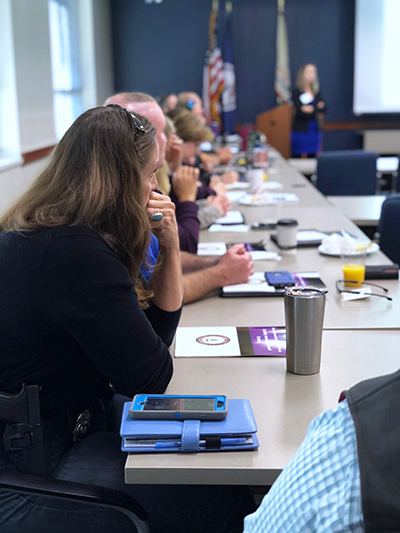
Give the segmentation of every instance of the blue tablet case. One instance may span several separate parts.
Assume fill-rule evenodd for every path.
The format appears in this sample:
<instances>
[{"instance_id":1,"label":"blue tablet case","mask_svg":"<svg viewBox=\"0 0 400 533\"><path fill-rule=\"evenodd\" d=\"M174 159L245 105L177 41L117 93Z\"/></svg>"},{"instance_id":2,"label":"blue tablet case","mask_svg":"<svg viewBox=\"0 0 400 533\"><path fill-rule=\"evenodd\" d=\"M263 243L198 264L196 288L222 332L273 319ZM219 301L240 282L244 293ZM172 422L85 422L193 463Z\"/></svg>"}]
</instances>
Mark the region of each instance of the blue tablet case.
<instances>
[{"instance_id":1,"label":"blue tablet case","mask_svg":"<svg viewBox=\"0 0 400 533\"><path fill-rule=\"evenodd\" d=\"M241 450L254 449L260 446L256 435L257 427L249 400L245 399L230 399L228 406L228 416L222 421L212 421L188 420L183 421L175 420L134 420L129 415L130 402L125 403L122 417L120 433L122 440L122 451L134 453L141 452L191 452Z\"/></svg>"}]
</instances>

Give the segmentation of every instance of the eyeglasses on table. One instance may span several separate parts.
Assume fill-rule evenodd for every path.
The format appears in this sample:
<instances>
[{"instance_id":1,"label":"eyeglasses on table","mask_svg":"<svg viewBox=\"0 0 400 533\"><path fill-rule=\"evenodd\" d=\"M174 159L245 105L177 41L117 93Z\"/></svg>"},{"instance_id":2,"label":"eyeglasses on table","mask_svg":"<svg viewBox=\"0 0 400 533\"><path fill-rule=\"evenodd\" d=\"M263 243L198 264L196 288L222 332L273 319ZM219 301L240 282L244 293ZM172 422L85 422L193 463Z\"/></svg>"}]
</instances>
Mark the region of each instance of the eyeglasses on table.
<instances>
[{"instance_id":1,"label":"eyeglasses on table","mask_svg":"<svg viewBox=\"0 0 400 533\"><path fill-rule=\"evenodd\" d=\"M337 293L337 297L339 300L342 293L358 294L370 296L374 296L387 299L387 300L392 301L392 298L387 295L388 289L379 285L373 283L363 282L360 288L361 289L366 286L372 287L376 290L382 291L382 293L372 292L365 292L361 290L356 291L354 290L344 288L346 283L347 285L350 284L358 285L360 281L350 280L337 280L335 284Z\"/></svg>"}]
</instances>

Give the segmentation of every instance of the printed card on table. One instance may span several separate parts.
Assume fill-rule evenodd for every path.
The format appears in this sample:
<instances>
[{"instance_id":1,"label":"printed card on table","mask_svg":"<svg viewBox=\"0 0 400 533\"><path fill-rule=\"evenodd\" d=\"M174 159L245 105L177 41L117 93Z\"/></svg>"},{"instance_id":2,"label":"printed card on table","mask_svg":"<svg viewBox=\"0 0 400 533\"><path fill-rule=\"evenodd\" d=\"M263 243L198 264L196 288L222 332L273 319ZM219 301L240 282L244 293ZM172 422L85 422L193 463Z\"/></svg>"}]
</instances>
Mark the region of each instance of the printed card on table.
<instances>
[{"instance_id":1,"label":"printed card on table","mask_svg":"<svg viewBox=\"0 0 400 533\"><path fill-rule=\"evenodd\" d=\"M270 327L210 327L179 327L177 331L176 340L175 357L229 357L252 356L286 356L286 332L284 328Z\"/></svg>"}]
</instances>

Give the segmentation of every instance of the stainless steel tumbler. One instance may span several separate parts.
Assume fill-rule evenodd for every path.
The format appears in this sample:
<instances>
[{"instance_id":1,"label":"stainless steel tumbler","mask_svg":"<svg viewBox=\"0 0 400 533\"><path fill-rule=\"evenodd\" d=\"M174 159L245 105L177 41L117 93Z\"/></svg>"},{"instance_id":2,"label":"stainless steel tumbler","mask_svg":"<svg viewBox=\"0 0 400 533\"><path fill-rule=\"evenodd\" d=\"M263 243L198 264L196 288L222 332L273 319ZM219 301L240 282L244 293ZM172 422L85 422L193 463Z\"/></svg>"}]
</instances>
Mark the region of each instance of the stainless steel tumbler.
<instances>
[{"instance_id":1,"label":"stainless steel tumbler","mask_svg":"<svg viewBox=\"0 0 400 533\"><path fill-rule=\"evenodd\" d=\"M322 333L325 304L325 296L328 291L324 289L320 289L312 287L296 287L285 288L284 300L285 308L286 334L286 350L287 370L292 373L306 375L318 373L320 369Z\"/></svg>"}]
</instances>

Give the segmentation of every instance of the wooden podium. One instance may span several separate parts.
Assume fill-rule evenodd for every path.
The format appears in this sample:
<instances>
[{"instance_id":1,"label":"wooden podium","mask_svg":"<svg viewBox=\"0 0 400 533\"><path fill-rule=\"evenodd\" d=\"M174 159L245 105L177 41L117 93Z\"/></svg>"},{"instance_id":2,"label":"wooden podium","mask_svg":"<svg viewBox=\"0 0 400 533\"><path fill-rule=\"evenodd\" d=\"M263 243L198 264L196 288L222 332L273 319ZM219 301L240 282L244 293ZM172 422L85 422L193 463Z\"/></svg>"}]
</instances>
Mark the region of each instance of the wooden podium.
<instances>
[{"instance_id":1,"label":"wooden podium","mask_svg":"<svg viewBox=\"0 0 400 533\"><path fill-rule=\"evenodd\" d=\"M293 115L292 105L283 104L257 115L256 120L256 129L264 133L267 137L267 142L276 149L287 159L291 157L291 134Z\"/></svg>"}]
</instances>

